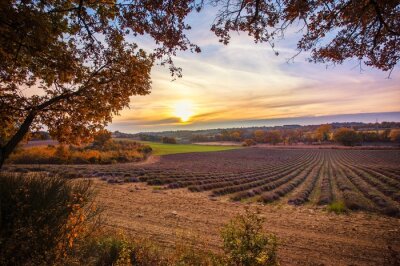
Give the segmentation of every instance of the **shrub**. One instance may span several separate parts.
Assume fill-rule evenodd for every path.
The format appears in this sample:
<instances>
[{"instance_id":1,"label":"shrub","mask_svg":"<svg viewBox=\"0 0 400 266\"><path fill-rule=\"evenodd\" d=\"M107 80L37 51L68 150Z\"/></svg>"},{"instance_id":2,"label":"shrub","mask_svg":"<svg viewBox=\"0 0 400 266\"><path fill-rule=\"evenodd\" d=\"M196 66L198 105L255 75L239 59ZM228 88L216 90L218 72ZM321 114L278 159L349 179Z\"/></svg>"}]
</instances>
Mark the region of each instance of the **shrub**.
<instances>
[{"instance_id":1,"label":"shrub","mask_svg":"<svg viewBox=\"0 0 400 266\"><path fill-rule=\"evenodd\" d=\"M151 147L147 145L142 145L144 146L140 148L137 150L145 154L148 154L152 152L152 148Z\"/></svg>"},{"instance_id":2,"label":"shrub","mask_svg":"<svg viewBox=\"0 0 400 266\"><path fill-rule=\"evenodd\" d=\"M36 265L53 264L62 259L72 247L77 237L85 233L91 219L95 217L97 212L93 209L92 200L93 192L89 181L74 182L58 177L52 177L42 174L18 174L2 173L0 179L0 265Z\"/></svg>"},{"instance_id":3,"label":"shrub","mask_svg":"<svg viewBox=\"0 0 400 266\"><path fill-rule=\"evenodd\" d=\"M115 265L124 246L127 246L126 242L118 238L105 236L103 237L97 237L88 239L86 242L80 243L79 249L74 257L78 258L80 263L88 265L90 264L95 265Z\"/></svg>"},{"instance_id":4,"label":"shrub","mask_svg":"<svg viewBox=\"0 0 400 266\"><path fill-rule=\"evenodd\" d=\"M223 243L229 264L232 265L253 266L258 265L278 265L276 249L277 251L277 238L273 235L265 235L262 231L262 226L264 222L264 218L260 217L258 212L254 213L247 209L246 210L245 214L239 215L233 219L223 228L222 233Z\"/></svg>"},{"instance_id":5,"label":"shrub","mask_svg":"<svg viewBox=\"0 0 400 266\"><path fill-rule=\"evenodd\" d=\"M347 210L345 204L341 201L337 201L332 203L327 206L327 210L330 212L335 212L333 213L340 214L347 213Z\"/></svg>"},{"instance_id":6,"label":"shrub","mask_svg":"<svg viewBox=\"0 0 400 266\"><path fill-rule=\"evenodd\" d=\"M151 147L132 141L110 141L103 143L101 147L98 145L91 145L83 147L69 146L60 145L56 147L52 146L45 146L33 147L19 150L11 155L9 159L9 162L20 164L31 164L33 163L44 164L109 164L119 162L130 162L139 161L145 159L151 151Z\"/></svg>"},{"instance_id":7,"label":"shrub","mask_svg":"<svg viewBox=\"0 0 400 266\"><path fill-rule=\"evenodd\" d=\"M64 145L60 145L56 148L54 156L60 161L68 161L68 160L71 155L70 153L70 149L65 147Z\"/></svg>"},{"instance_id":8,"label":"shrub","mask_svg":"<svg viewBox=\"0 0 400 266\"><path fill-rule=\"evenodd\" d=\"M167 250L160 247L157 243L146 240L137 239L133 240L122 233L117 234L103 234L99 236L90 238L77 248L73 258L75 262L79 262L79 265L96 265L100 266L117 265L125 265L146 266L189 265L193 266L202 265L224 265L222 257L213 253L200 251L186 244L182 245L177 245L172 249Z\"/></svg>"},{"instance_id":9,"label":"shrub","mask_svg":"<svg viewBox=\"0 0 400 266\"><path fill-rule=\"evenodd\" d=\"M133 262L138 265L135 260L133 252L134 246L132 242L128 240L123 234L113 235L105 234L103 231L101 234L87 239L84 241L80 241L77 246L73 251L72 255L68 259L80 263L77 265L96 265L100 266L115 265L132 265Z\"/></svg>"},{"instance_id":10,"label":"shrub","mask_svg":"<svg viewBox=\"0 0 400 266\"><path fill-rule=\"evenodd\" d=\"M242 146L246 147L251 146L253 146L257 144L257 142L255 140L251 139L245 139L242 144Z\"/></svg>"}]
</instances>

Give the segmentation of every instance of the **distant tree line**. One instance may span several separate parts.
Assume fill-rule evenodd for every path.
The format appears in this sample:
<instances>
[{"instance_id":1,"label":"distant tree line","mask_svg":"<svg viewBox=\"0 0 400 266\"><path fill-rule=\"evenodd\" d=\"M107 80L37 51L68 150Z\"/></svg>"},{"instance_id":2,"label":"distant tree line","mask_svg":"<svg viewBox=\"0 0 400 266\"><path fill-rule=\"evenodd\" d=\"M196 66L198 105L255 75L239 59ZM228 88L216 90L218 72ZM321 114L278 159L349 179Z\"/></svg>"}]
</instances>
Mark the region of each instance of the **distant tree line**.
<instances>
[{"instance_id":1,"label":"distant tree line","mask_svg":"<svg viewBox=\"0 0 400 266\"><path fill-rule=\"evenodd\" d=\"M143 141L160 142L167 144L177 144L177 141L175 137L163 136L147 134L140 133L142 134L138 134L139 139Z\"/></svg>"},{"instance_id":2,"label":"distant tree line","mask_svg":"<svg viewBox=\"0 0 400 266\"><path fill-rule=\"evenodd\" d=\"M355 126L348 126L341 124L340 128L337 124L325 124L318 126L291 127L293 128L284 127L272 129L225 129L214 135L207 135L195 134L191 139L192 142L226 141L243 142L243 146L250 146L256 143L266 143L274 145L281 144L290 145L299 143L308 144L326 144L337 143L348 146L360 145L363 143L386 143L390 142L399 143L400 139L400 123L390 122L384 122L379 124L362 124Z\"/></svg>"},{"instance_id":3,"label":"distant tree line","mask_svg":"<svg viewBox=\"0 0 400 266\"><path fill-rule=\"evenodd\" d=\"M112 138L127 138L139 140L172 144L181 143L190 143L213 142L225 141L240 142L245 146L251 146L258 143L293 145L300 143L307 144L328 144L337 143L351 146L360 145L367 143L400 143L400 122L364 123L356 123L335 123L319 125L308 125L304 126L296 125L290 125L270 127L259 127L243 128L221 129L199 130L195 131L185 130L158 132L140 133L134 134L117 131L112 133ZM47 132L41 131L40 132L32 133L30 137L31 140L45 140L51 138Z\"/></svg>"},{"instance_id":4,"label":"distant tree line","mask_svg":"<svg viewBox=\"0 0 400 266\"><path fill-rule=\"evenodd\" d=\"M161 136L146 134L138 134L139 139L143 141L161 142L162 142L163 137Z\"/></svg>"},{"instance_id":5,"label":"distant tree line","mask_svg":"<svg viewBox=\"0 0 400 266\"><path fill-rule=\"evenodd\" d=\"M176 144L177 142L175 138L171 137L163 137L162 140L163 143L170 144Z\"/></svg>"}]
</instances>

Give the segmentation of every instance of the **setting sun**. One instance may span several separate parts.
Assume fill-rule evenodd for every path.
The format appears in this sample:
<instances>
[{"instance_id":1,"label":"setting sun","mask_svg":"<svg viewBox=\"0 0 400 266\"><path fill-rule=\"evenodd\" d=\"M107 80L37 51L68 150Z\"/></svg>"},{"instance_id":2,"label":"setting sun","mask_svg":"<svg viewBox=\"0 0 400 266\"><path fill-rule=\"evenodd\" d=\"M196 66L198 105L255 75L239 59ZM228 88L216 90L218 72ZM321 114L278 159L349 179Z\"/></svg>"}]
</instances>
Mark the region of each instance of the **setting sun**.
<instances>
[{"instance_id":1,"label":"setting sun","mask_svg":"<svg viewBox=\"0 0 400 266\"><path fill-rule=\"evenodd\" d=\"M190 102L185 101L183 102L179 102L174 105L174 114L175 116L180 118L181 122L188 122L193 114L193 104Z\"/></svg>"}]
</instances>

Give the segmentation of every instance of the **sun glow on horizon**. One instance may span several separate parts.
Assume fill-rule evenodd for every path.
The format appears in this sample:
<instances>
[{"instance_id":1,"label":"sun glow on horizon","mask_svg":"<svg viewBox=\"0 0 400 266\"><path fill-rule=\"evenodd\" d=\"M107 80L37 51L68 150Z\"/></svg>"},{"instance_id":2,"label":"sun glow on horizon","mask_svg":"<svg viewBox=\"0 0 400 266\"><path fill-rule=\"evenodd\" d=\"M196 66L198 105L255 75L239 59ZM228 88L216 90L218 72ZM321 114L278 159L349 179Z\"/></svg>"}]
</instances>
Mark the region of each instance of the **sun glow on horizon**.
<instances>
[{"instance_id":1,"label":"sun glow on horizon","mask_svg":"<svg viewBox=\"0 0 400 266\"><path fill-rule=\"evenodd\" d=\"M184 123L189 121L190 119L193 115L194 114L193 105L191 102L187 101L181 101L183 102L178 102L174 104L174 110L173 115L181 119L179 120Z\"/></svg>"}]
</instances>

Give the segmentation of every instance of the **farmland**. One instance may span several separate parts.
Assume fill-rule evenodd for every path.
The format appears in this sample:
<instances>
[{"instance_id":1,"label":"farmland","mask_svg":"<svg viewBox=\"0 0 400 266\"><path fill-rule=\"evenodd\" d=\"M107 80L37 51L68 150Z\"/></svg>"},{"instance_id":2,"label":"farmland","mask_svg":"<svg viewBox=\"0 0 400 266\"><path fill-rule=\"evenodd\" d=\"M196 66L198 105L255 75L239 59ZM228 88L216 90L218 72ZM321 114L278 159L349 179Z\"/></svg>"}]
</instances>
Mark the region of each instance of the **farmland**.
<instances>
[{"instance_id":1,"label":"farmland","mask_svg":"<svg viewBox=\"0 0 400 266\"><path fill-rule=\"evenodd\" d=\"M180 166L175 169L152 168L145 171L138 170L134 171L144 181L151 185L160 185L170 189L181 188L187 188L193 192L208 191L212 197L227 197L234 201L250 201L268 203L280 201L293 205L311 204L320 205L328 205L334 202L343 202L348 209L371 211L394 216L399 216L400 190L400 159L398 151L368 151L346 150L308 150L292 151L272 150L267 152L262 149L249 149L245 152L250 154L245 161L239 162L241 157L245 156L242 151L236 151L228 155L239 157L232 161L236 168L230 173L217 168L213 172L181 171L181 168L192 169L196 167ZM204 170L207 164L215 166L212 158L205 158L199 155L195 154L186 159L194 164L204 164ZM260 159L264 156L265 158L261 164ZM221 164L226 165L229 160ZM220 156L224 159L228 156ZM177 159L183 164L182 160Z\"/></svg>"},{"instance_id":2,"label":"farmland","mask_svg":"<svg viewBox=\"0 0 400 266\"><path fill-rule=\"evenodd\" d=\"M400 224L398 219L383 215L361 212L354 212L344 215L338 215L307 206L297 206L285 204L249 204L219 200L211 200L203 193L192 193L186 189L164 190L154 189L142 183L123 183L116 185L110 185L101 181L95 181L98 192L99 203L104 207L106 222L110 229L124 230L136 238L150 239L169 249L180 243L194 243L199 249L221 251L220 231L223 225L238 214L243 212L248 207L254 210L258 208L266 219L265 230L278 235L280 246L278 251L281 265L392 265L384 263L389 256L388 245L399 252L400 246L399 228Z\"/></svg>"},{"instance_id":3,"label":"farmland","mask_svg":"<svg viewBox=\"0 0 400 266\"><path fill-rule=\"evenodd\" d=\"M92 177L96 176L109 183L132 182L141 182L164 189L175 189L184 188L193 193L204 192L211 198L231 201L250 202L269 204L283 203L296 206L307 205L326 207L332 204L343 204L346 210L373 212L396 217L400 216L400 152L396 150L346 150L324 149L277 149L250 148L236 150L220 151L208 153L171 154L163 156L155 163L136 166L135 164L118 164L110 166L77 166L63 167L62 174L74 173L78 176ZM59 171L57 166L49 166L50 171Z\"/></svg>"},{"instance_id":4,"label":"farmland","mask_svg":"<svg viewBox=\"0 0 400 266\"><path fill-rule=\"evenodd\" d=\"M84 265L169 266L390 265L400 266L400 108L400 0L283 1L234 0L224 1L177 1L9 0L0 3L0 265Z\"/></svg>"},{"instance_id":5,"label":"farmland","mask_svg":"<svg viewBox=\"0 0 400 266\"><path fill-rule=\"evenodd\" d=\"M259 208L267 220L266 229L278 235L281 240L280 255L283 265L319 263L327 265L342 265L346 264L363 265L382 265L388 255L388 246L400 250L399 226L400 150L314 149L243 148L223 151L171 154L161 156L144 164L131 163L104 165L7 165L6 169L10 171L41 171L56 172L70 178L81 177L95 178L95 185L98 191L98 203L104 207L107 226L127 231L133 235L152 239L167 247L175 245L178 238L191 243L195 237L195 244L218 251L222 245L218 238L220 227L236 214L242 212L246 207ZM340 205L345 215L339 215L328 211Z\"/></svg>"}]
</instances>

